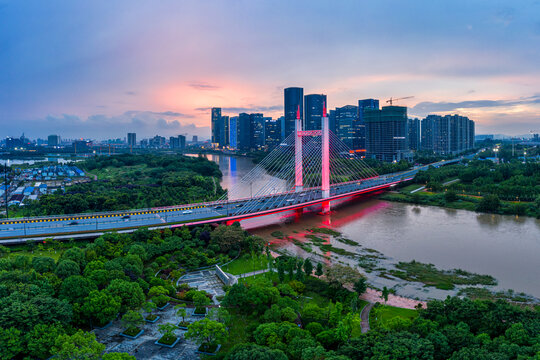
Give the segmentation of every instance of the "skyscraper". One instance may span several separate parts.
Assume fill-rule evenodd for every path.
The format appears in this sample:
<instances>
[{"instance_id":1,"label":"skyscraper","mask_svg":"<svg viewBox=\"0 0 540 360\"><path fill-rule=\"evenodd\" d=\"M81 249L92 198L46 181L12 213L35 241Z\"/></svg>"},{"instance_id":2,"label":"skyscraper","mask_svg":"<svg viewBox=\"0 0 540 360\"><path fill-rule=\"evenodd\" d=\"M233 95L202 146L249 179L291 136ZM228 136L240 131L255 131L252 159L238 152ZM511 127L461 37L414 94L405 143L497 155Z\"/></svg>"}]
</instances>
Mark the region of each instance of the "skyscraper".
<instances>
[{"instance_id":1,"label":"skyscraper","mask_svg":"<svg viewBox=\"0 0 540 360\"><path fill-rule=\"evenodd\" d=\"M411 158L411 154L408 148L408 135L407 108L399 106L385 106L381 110L375 109L364 109L364 118L366 126L366 146L367 156L375 158L384 161L398 161Z\"/></svg>"},{"instance_id":2,"label":"skyscraper","mask_svg":"<svg viewBox=\"0 0 540 360\"><path fill-rule=\"evenodd\" d=\"M362 99L358 101L358 116L356 128L357 129L358 145L359 149L366 149L366 131L364 117L364 109L379 109L379 99Z\"/></svg>"},{"instance_id":3,"label":"skyscraper","mask_svg":"<svg viewBox=\"0 0 540 360\"><path fill-rule=\"evenodd\" d=\"M269 117L265 117L265 144L270 151L275 147L280 144L281 140L281 124L279 119L273 119Z\"/></svg>"},{"instance_id":4,"label":"skyscraper","mask_svg":"<svg viewBox=\"0 0 540 360\"><path fill-rule=\"evenodd\" d=\"M409 142L408 140L410 150L414 150L416 151L420 149L420 120L417 118L413 119L408 119L408 136Z\"/></svg>"},{"instance_id":5,"label":"skyscraper","mask_svg":"<svg viewBox=\"0 0 540 360\"><path fill-rule=\"evenodd\" d=\"M136 146L136 133L128 133L127 136L128 143L128 147L133 148Z\"/></svg>"},{"instance_id":6,"label":"skyscraper","mask_svg":"<svg viewBox=\"0 0 540 360\"><path fill-rule=\"evenodd\" d=\"M229 145L229 116L221 116L219 122L219 146L221 147L225 147Z\"/></svg>"},{"instance_id":7,"label":"skyscraper","mask_svg":"<svg viewBox=\"0 0 540 360\"><path fill-rule=\"evenodd\" d=\"M322 94L311 94L304 97L304 104L305 113L303 127L304 130L321 130L321 123L323 108L323 104L325 104L327 100L326 95Z\"/></svg>"},{"instance_id":8,"label":"skyscraper","mask_svg":"<svg viewBox=\"0 0 540 360\"><path fill-rule=\"evenodd\" d=\"M244 151L249 151L251 144L251 118L249 114L245 113L240 113L238 117L237 130L238 130L237 134L237 149Z\"/></svg>"},{"instance_id":9,"label":"skyscraper","mask_svg":"<svg viewBox=\"0 0 540 360\"><path fill-rule=\"evenodd\" d=\"M251 149L258 149L263 147L264 145L265 134L264 133L265 129L264 118L262 113L254 113L250 115L250 145Z\"/></svg>"},{"instance_id":10,"label":"skyscraper","mask_svg":"<svg viewBox=\"0 0 540 360\"><path fill-rule=\"evenodd\" d=\"M219 145L220 134L219 129L220 131L220 128L221 108L212 108L211 113L211 142L213 146L217 146L218 143Z\"/></svg>"},{"instance_id":11,"label":"skyscraper","mask_svg":"<svg viewBox=\"0 0 540 360\"><path fill-rule=\"evenodd\" d=\"M186 137L183 135L178 135L178 144L180 149L185 149L186 145Z\"/></svg>"},{"instance_id":12,"label":"skyscraper","mask_svg":"<svg viewBox=\"0 0 540 360\"><path fill-rule=\"evenodd\" d=\"M60 144L60 136L58 135L49 135L48 138L48 146L51 147L59 146ZM129 137L129 134L128 135Z\"/></svg>"},{"instance_id":13,"label":"skyscraper","mask_svg":"<svg viewBox=\"0 0 540 360\"><path fill-rule=\"evenodd\" d=\"M284 115L285 125L284 138L290 135L295 129L295 122L298 108L300 107L300 118L303 119L304 110L303 107L303 88L295 87L284 88Z\"/></svg>"},{"instance_id":14,"label":"skyscraper","mask_svg":"<svg viewBox=\"0 0 540 360\"><path fill-rule=\"evenodd\" d=\"M237 149L238 145L238 116L232 116L234 117L230 117L229 124L229 144L230 148L235 149Z\"/></svg>"},{"instance_id":15,"label":"skyscraper","mask_svg":"<svg viewBox=\"0 0 540 360\"><path fill-rule=\"evenodd\" d=\"M358 128L358 107L353 105L347 105L335 109L335 121L337 129L337 134L340 140L346 144L351 150L356 150L360 149L359 143Z\"/></svg>"},{"instance_id":16,"label":"skyscraper","mask_svg":"<svg viewBox=\"0 0 540 360\"><path fill-rule=\"evenodd\" d=\"M197 135L193 135L192 140L193 143L197 143L198 141L198 136Z\"/></svg>"}]
</instances>

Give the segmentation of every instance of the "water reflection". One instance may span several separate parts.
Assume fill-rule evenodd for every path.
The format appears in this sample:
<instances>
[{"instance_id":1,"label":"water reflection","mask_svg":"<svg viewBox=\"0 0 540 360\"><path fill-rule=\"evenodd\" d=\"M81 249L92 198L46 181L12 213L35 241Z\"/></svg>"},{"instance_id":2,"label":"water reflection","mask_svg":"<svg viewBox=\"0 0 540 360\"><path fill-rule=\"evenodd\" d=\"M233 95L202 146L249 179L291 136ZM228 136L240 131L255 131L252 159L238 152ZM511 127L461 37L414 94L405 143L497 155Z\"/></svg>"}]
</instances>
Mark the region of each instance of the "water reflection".
<instances>
[{"instance_id":1,"label":"water reflection","mask_svg":"<svg viewBox=\"0 0 540 360\"><path fill-rule=\"evenodd\" d=\"M394 262L415 260L432 264L443 269L459 268L476 273L493 275L499 282L499 288L521 291L540 297L540 279L538 275L538 255L540 251L540 220L525 217L505 216L490 214L479 214L468 211L381 201L367 195L350 200L344 200L332 203L332 212L328 215L320 215L320 205L304 209L303 213L291 211L242 221L242 226L272 242L277 240L270 234L277 229L288 235L300 239L299 235L314 227L329 226L342 233L344 237L356 241L364 248L374 249L393 259ZM222 183L224 187L232 186L255 166L248 158L228 158L225 162L213 155L210 159L218 163L224 175ZM278 241L279 246L303 256L310 256L287 239ZM332 254L331 261L341 261L355 265L356 260ZM267 174L261 174L260 183L273 178ZM334 246L345 247L341 242ZM353 246L350 251L356 251Z\"/></svg>"}]
</instances>

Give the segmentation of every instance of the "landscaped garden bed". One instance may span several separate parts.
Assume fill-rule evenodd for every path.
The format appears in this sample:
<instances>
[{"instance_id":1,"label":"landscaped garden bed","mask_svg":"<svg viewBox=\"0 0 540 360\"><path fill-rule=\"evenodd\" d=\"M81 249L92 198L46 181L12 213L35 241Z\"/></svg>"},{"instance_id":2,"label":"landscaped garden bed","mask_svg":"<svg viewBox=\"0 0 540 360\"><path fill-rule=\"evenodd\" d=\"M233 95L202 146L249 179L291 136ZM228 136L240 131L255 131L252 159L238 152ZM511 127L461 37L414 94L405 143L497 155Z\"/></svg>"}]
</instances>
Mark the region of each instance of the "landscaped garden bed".
<instances>
[{"instance_id":1,"label":"landscaped garden bed","mask_svg":"<svg viewBox=\"0 0 540 360\"><path fill-rule=\"evenodd\" d=\"M155 342L155 344L166 347L171 348L173 348L180 340L180 338L173 335L173 336L165 334L164 336L163 336Z\"/></svg>"},{"instance_id":2,"label":"landscaped garden bed","mask_svg":"<svg viewBox=\"0 0 540 360\"><path fill-rule=\"evenodd\" d=\"M135 339L142 335L144 332L144 330L136 327L132 327L119 334L122 336L131 339Z\"/></svg>"},{"instance_id":3,"label":"landscaped garden bed","mask_svg":"<svg viewBox=\"0 0 540 360\"><path fill-rule=\"evenodd\" d=\"M179 328L183 330L187 330L189 325L192 323L186 321L182 321L177 325L178 327Z\"/></svg>"},{"instance_id":4,"label":"landscaped garden bed","mask_svg":"<svg viewBox=\"0 0 540 360\"><path fill-rule=\"evenodd\" d=\"M161 317L155 314L151 314L147 316L146 315L145 321L149 323L153 323L157 322L160 318Z\"/></svg>"},{"instance_id":5,"label":"landscaped garden bed","mask_svg":"<svg viewBox=\"0 0 540 360\"><path fill-rule=\"evenodd\" d=\"M205 307L196 307L192 315L195 316L203 317L206 316L207 312L207 308Z\"/></svg>"}]
</instances>

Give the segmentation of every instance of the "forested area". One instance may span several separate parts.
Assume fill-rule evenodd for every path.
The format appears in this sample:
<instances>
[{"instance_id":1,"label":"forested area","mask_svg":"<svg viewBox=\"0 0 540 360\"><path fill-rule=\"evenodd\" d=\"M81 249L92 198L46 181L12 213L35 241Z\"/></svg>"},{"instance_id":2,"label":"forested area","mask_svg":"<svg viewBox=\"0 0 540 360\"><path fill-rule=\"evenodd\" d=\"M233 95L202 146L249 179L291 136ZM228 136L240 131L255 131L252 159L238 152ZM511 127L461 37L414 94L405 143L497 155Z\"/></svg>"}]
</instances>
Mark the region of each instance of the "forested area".
<instances>
[{"instance_id":1,"label":"forested area","mask_svg":"<svg viewBox=\"0 0 540 360\"><path fill-rule=\"evenodd\" d=\"M355 269L337 264L329 267L286 256L272 259L262 240L249 234L236 224L212 229L208 227L157 231L139 230L132 234L109 233L89 243L63 243L51 241L36 245L0 249L0 359L22 358L27 357L45 359L55 355L55 359L134 359L130 354L104 353L105 346L97 341L90 329L120 318L126 333L137 333L145 321L156 319L156 312L168 303L177 304L178 316L185 317L185 306L196 306L195 311L209 306L211 295L175 282L188 270L227 261L241 252L267 255L271 272L250 278L228 288L220 307L210 312L206 318L192 323L181 321L178 326L186 325L185 339L196 341L203 349L217 349L218 344L223 346L215 358L235 360L252 359L336 360L357 359L501 359L537 359L540 355L540 309L521 308L502 301L495 302L454 298L429 302L427 307L408 317L396 316L385 322L372 321L372 328L367 334L361 334L360 313L365 303L357 297L366 290L366 279ZM174 323L158 324L163 336L159 342L177 341Z\"/></svg>"},{"instance_id":2,"label":"forested area","mask_svg":"<svg viewBox=\"0 0 540 360\"><path fill-rule=\"evenodd\" d=\"M261 243L237 226L231 226L212 232L209 227L199 228L189 231L186 226L176 230L152 231L141 229L132 234L109 233L88 244L61 243L53 240L36 245L16 248L0 247L0 359L22 358L28 356L45 360L56 353L58 359L98 359L104 349L88 331L134 311L148 314L170 301L181 302L192 302L199 292L175 285L175 280L189 270L226 261L244 248L257 249ZM83 352L97 356L76 357L72 347L73 343L85 344ZM155 307L148 307L148 301ZM154 276L158 272L164 276ZM43 253L50 256L37 255Z\"/></svg>"},{"instance_id":3,"label":"forested area","mask_svg":"<svg viewBox=\"0 0 540 360\"><path fill-rule=\"evenodd\" d=\"M484 212L501 214L524 215L535 217L540 217L540 163L528 162L524 163L516 161L500 164L496 164L489 160L472 160L463 165L449 165L438 168L431 167L426 171L419 171L411 183L419 185L404 185L399 194L385 194L382 198L388 200L449 207ZM410 191L419 187L424 184L427 192L418 191L411 193Z\"/></svg>"},{"instance_id":4,"label":"forested area","mask_svg":"<svg viewBox=\"0 0 540 360\"><path fill-rule=\"evenodd\" d=\"M58 191L52 194L44 195L37 200L27 203L23 210L24 216L30 216L122 210L129 209L176 205L213 200L219 198L224 192L219 183L221 173L217 164L202 157L190 157L179 155L168 155L150 154L138 155L125 154L116 156L100 156L91 158L76 164L88 172L97 176L97 180L67 187L64 191Z\"/></svg>"}]
</instances>

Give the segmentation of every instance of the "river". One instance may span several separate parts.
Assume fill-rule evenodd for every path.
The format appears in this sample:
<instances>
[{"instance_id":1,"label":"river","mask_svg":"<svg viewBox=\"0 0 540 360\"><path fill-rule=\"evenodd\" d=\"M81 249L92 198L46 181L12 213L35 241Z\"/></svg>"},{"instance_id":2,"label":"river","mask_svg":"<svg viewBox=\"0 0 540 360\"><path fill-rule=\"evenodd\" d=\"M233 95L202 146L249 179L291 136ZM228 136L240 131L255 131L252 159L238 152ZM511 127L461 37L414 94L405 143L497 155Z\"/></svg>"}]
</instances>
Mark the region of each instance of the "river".
<instances>
[{"instance_id":1,"label":"river","mask_svg":"<svg viewBox=\"0 0 540 360\"><path fill-rule=\"evenodd\" d=\"M342 233L344 237L356 241L360 246L347 245L330 238L332 245L357 253L372 249L384 254L379 267L400 261L414 260L432 264L441 269L462 269L473 273L493 275L498 281L497 290L508 289L529 294L540 298L540 220L526 217L504 216L426 206L422 206L382 201L373 196L332 204L334 210L328 215L320 215L317 208L304 210L303 214L288 212L242 221L242 226L252 233L263 237L283 251L305 257L316 257L315 253L328 256L324 260L331 262L336 261L356 265L358 260L349 257L319 252L308 253L292 243L292 238L304 243L307 230L316 227L329 227ZM375 286L394 286L398 294L422 299L433 298L443 298L447 295L453 295L456 291L446 291L411 283L389 280L368 272L368 281ZM255 166L249 158L207 154L207 158L218 163L223 175L222 184L223 188L230 188ZM260 187L272 177L265 173L251 186ZM291 238L279 241L270 234L278 230ZM251 189L245 188L242 193L234 196L249 196Z\"/></svg>"}]
</instances>

